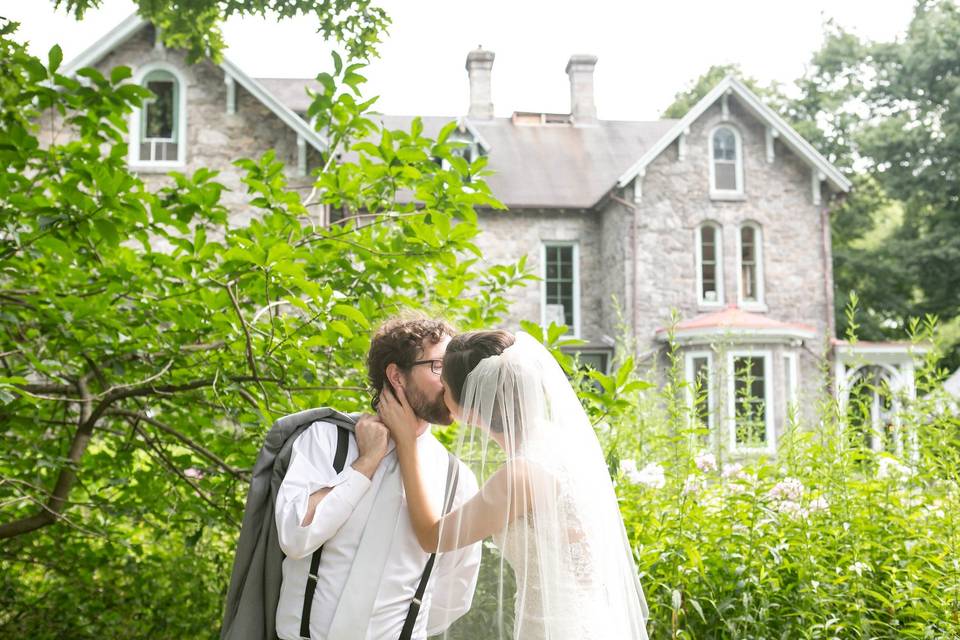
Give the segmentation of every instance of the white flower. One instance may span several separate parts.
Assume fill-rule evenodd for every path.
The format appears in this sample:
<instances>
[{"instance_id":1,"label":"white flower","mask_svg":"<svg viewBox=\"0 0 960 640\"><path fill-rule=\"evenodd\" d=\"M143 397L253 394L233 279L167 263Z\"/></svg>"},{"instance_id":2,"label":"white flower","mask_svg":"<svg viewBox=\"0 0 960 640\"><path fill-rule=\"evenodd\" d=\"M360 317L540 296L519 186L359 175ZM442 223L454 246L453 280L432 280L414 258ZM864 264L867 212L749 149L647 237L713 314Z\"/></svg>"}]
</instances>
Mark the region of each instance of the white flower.
<instances>
[{"instance_id":1,"label":"white flower","mask_svg":"<svg viewBox=\"0 0 960 640\"><path fill-rule=\"evenodd\" d=\"M792 500L782 500L775 503L775 509L779 512L792 517L805 518L809 515L809 511L801 506L799 503Z\"/></svg>"},{"instance_id":2,"label":"white flower","mask_svg":"<svg viewBox=\"0 0 960 640\"><path fill-rule=\"evenodd\" d=\"M700 471L705 473L715 471L717 468L716 456L712 453L703 453L695 457L695 464Z\"/></svg>"},{"instance_id":3,"label":"white flower","mask_svg":"<svg viewBox=\"0 0 960 640\"><path fill-rule=\"evenodd\" d=\"M638 470L635 460L622 460L620 466L621 470L632 484L642 484L654 488L662 488L666 482L663 468L659 464L653 463L649 463L642 469Z\"/></svg>"},{"instance_id":4,"label":"white flower","mask_svg":"<svg viewBox=\"0 0 960 640\"><path fill-rule=\"evenodd\" d=\"M768 494L770 498L789 501L797 501L801 498L804 489L802 483L797 479L788 477L781 481L770 490Z\"/></svg>"},{"instance_id":5,"label":"white flower","mask_svg":"<svg viewBox=\"0 0 960 640\"><path fill-rule=\"evenodd\" d=\"M848 567L848 572L852 573L856 573L858 576L862 576L863 572L871 572L871 568L868 564L858 561Z\"/></svg>"},{"instance_id":6,"label":"white flower","mask_svg":"<svg viewBox=\"0 0 960 640\"><path fill-rule=\"evenodd\" d=\"M683 489L683 493L686 495L692 494L697 495L703 493L707 488L706 478L697 475L691 474L686 479Z\"/></svg>"},{"instance_id":7,"label":"white flower","mask_svg":"<svg viewBox=\"0 0 960 640\"><path fill-rule=\"evenodd\" d=\"M809 512L814 512L827 510L829 507L829 503L823 496L819 496L811 501L808 507Z\"/></svg>"},{"instance_id":8,"label":"white flower","mask_svg":"<svg viewBox=\"0 0 960 640\"><path fill-rule=\"evenodd\" d=\"M722 470L721 474L723 478L738 478L742 476L743 466L738 463L734 463L729 465L725 465Z\"/></svg>"},{"instance_id":9,"label":"white flower","mask_svg":"<svg viewBox=\"0 0 960 640\"><path fill-rule=\"evenodd\" d=\"M185 477L198 480L204 478L204 473L199 469L191 467L184 470L183 474Z\"/></svg>"},{"instance_id":10,"label":"white flower","mask_svg":"<svg viewBox=\"0 0 960 640\"><path fill-rule=\"evenodd\" d=\"M913 470L909 467L903 464L891 457L885 456L880 458L877 473L878 479L899 478L907 478L913 475Z\"/></svg>"}]
</instances>

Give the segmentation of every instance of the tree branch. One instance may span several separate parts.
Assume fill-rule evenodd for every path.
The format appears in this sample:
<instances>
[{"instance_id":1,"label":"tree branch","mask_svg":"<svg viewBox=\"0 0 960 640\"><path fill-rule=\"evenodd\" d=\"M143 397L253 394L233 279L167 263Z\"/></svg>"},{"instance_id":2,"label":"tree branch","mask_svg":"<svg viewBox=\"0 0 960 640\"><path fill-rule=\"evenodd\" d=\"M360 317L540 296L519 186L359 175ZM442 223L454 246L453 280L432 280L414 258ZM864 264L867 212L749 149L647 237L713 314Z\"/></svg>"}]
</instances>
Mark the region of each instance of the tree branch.
<instances>
[{"instance_id":1,"label":"tree branch","mask_svg":"<svg viewBox=\"0 0 960 640\"><path fill-rule=\"evenodd\" d=\"M173 436L189 448L212 462L230 474L240 479L249 481L249 471L237 468L229 464L205 447L174 428L143 413L119 409L109 411L107 415L115 415L124 417L132 420L145 422Z\"/></svg>"},{"instance_id":2,"label":"tree branch","mask_svg":"<svg viewBox=\"0 0 960 640\"><path fill-rule=\"evenodd\" d=\"M166 455L156 442L152 439L146 431L135 422L131 425L145 441L166 466L184 482L189 485L200 498L210 506L218 511L223 512L228 521L235 527L239 527L239 523L221 506L216 504L210 496L200 487L183 473Z\"/></svg>"}]
</instances>

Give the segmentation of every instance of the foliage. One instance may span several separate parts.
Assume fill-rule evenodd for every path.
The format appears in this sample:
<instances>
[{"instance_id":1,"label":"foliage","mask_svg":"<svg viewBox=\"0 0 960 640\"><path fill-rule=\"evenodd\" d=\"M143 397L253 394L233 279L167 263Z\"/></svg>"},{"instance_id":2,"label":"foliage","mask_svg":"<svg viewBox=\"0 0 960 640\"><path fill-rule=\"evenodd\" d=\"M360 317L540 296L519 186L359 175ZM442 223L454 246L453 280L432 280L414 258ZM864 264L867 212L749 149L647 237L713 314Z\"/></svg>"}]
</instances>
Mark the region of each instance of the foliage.
<instances>
[{"instance_id":1,"label":"foliage","mask_svg":"<svg viewBox=\"0 0 960 640\"><path fill-rule=\"evenodd\" d=\"M248 226L233 226L213 170L174 175L168 186L153 194L127 166L126 114L149 93L124 82L131 70L119 67L106 77L92 68L77 73L84 81L59 74L60 50L54 46L44 64L13 39L14 25L3 24L0 40L4 61L0 77L0 300L0 426L5 444L0 459L0 637L210 637L216 634L250 467L268 424L280 415L311 406L334 405L343 410L361 410L368 402L362 365L373 325L405 308L438 313L465 328L494 325L505 309L503 293L526 278L521 265L477 267L475 207L499 208L484 182L484 159L468 163L453 154L452 124L431 140L416 120L408 131L377 130L367 116L372 101L360 101L361 67L334 56L333 71L317 78L323 88L310 108L331 144L317 177L317 197L310 202L288 187L283 167L272 154L239 161L249 202L259 213ZM37 138L41 120L70 130L69 141L45 145ZM314 212L321 204L346 215L325 226ZM356 161L331 162L350 145Z\"/></svg>"},{"instance_id":2,"label":"foliage","mask_svg":"<svg viewBox=\"0 0 960 640\"><path fill-rule=\"evenodd\" d=\"M282 19L300 16L312 16L317 19L318 31L324 39L340 42L351 59L365 60L377 55L376 47L390 23L390 19L382 8L372 5L370 0L191 0L187 2L172 2L168 0L135 0L139 14L159 28L165 45L169 47L187 49L191 63L207 57L218 60L225 46L219 24L234 15L250 15L269 16ZM52 0L56 8L63 7L80 21L88 9L99 7L103 0Z\"/></svg>"},{"instance_id":3,"label":"foliage","mask_svg":"<svg viewBox=\"0 0 960 640\"><path fill-rule=\"evenodd\" d=\"M907 328L910 316L936 315L946 322L960 315L960 274L960 194L957 177L960 172L960 113L955 100L960 83L955 71L960 61L960 9L953 0L918 0L905 38L892 42L866 42L835 24L829 24L822 49L815 54L808 75L798 83L804 97L795 103L794 119L818 124L804 133L844 167L854 167L869 174L858 183L872 183L868 191L853 192L851 205L844 204L836 213L834 221L856 209L872 208L873 226L884 226L883 201L895 201L903 210L902 222L877 246L859 248L850 243L854 238L835 226L835 236L841 244L836 283L838 291L856 289L866 309L883 322L865 324L863 337L881 339ZM945 360L951 368L960 364L960 352L954 343Z\"/></svg>"},{"instance_id":4,"label":"foliage","mask_svg":"<svg viewBox=\"0 0 960 640\"><path fill-rule=\"evenodd\" d=\"M777 458L732 456L716 443L706 447L692 407L676 412L677 399L690 397L677 357L668 368L666 384L639 400L637 412L617 414L599 434L603 442L616 442L622 457L617 489L652 614L648 629L652 638L954 638L960 631L960 568L956 560L960 536L960 416L945 412L937 391L943 375L933 354L918 371L919 400L904 405L898 414L904 448L875 453L864 446L863 408L852 400L845 411L833 398L823 397L816 419L805 425L793 420L781 438ZM914 328L918 339L929 339L933 325ZM916 437L916 456L911 455L911 437Z\"/></svg>"}]
</instances>

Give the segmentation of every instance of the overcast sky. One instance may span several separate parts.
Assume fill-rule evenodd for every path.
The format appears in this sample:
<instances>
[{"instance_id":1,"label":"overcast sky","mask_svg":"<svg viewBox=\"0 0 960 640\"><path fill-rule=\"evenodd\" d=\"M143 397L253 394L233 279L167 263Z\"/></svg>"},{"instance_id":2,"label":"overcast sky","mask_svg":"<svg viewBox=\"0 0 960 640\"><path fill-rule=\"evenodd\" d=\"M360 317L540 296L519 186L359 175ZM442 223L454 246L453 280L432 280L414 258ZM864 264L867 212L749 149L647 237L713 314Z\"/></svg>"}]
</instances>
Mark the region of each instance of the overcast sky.
<instances>
[{"instance_id":1,"label":"overcast sky","mask_svg":"<svg viewBox=\"0 0 960 640\"><path fill-rule=\"evenodd\" d=\"M712 64L739 63L745 73L760 80L788 83L799 77L822 40L824 22L829 18L864 37L880 41L902 37L912 14L913 0L725 0L614 1L509 0L386 0L381 2L394 21L380 55L368 71L367 95L379 95L378 110L390 114L462 115L468 107L468 85L464 64L467 53L478 45L495 52L492 89L496 116L508 116L514 111L569 112L569 88L564 69L571 53L587 53L599 56L594 79L598 116L605 119L655 120L676 94ZM329 65L329 52L309 19L279 23L247 19L230 21L225 28L229 58L254 77L311 77ZM0 0L0 15L22 22L21 37L30 41L32 52L41 55L58 41L68 61L134 11L130 0L104 0L100 9L89 12L81 24L52 9L52 0Z\"/></svg>"}]
</instances>

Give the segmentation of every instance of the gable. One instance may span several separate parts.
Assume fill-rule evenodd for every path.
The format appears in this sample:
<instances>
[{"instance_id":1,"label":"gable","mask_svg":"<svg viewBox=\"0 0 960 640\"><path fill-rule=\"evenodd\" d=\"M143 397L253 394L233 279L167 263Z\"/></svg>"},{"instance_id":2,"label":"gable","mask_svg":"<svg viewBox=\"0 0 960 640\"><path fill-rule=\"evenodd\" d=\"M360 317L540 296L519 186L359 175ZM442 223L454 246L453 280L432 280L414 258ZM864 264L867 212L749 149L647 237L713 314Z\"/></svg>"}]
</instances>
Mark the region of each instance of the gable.
<instances>
[{"instance_id":1,"label":"gable","mask_svg":"<svg viewBox=\"0 0 960 640\"><path fill-rule=\"evenodd\" d=\"M300 137L318 151L326 151L327 142L305 120L286 105L255 79L249 76L225 56L219 65L229 80L241 86L258 100ZM64 66L64 74L73 76L80 68L93 66L130 39L149 26L150 22L134 13Z\"/></svg>"},{"instance_id":2,"label":"gable","mask_svg":"<svg viewBox=\"0 0 960 640\"><path fill-rule=\"evenodd\" d=\"M808 142L736 78L727 76L680 119L625 172L617 180L617 187L622 188L626 186L643 173L648 165L677 140L688 132L692 124L698 120L708 109L719 101L732 96L739 100L743 107L767 127L770 136L775 137L815 171L837 191L848 192L852 185L848 179Z\"/></svg>"}]
</instances>

